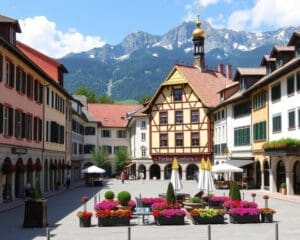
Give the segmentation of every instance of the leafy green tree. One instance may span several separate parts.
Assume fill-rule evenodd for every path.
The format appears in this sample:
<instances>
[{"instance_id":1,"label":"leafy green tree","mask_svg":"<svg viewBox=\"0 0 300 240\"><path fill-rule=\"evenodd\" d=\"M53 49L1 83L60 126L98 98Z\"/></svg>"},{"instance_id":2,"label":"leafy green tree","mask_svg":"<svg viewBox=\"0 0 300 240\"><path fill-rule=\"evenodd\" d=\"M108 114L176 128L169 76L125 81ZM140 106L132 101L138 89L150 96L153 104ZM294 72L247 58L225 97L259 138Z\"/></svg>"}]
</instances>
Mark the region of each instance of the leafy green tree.
<instances>
[{"instance_id":1,"label":"leafy green tree","mask_svg":"<svg viewBox=\"0 0 300 240\"><path fill-rule=\"evenodd\" d=\"M81 86L77 88L74 92L75 95L83 95L87 97L87 102L90 103L95 103L99 102L97 100L97 96L95 92L83 86Z\"/></svg>"},{"instance_id":2,"label":"leafy green tree","mask_svg":"<svg viewBox=\"0 0 300 240\"><path fill-rule=\"evenodd\" d=\"M114 101L111 97L106 94L99 96L98 101L98 103L106 103L110 104L114 103Z\"/></svg>"},{"instance_id":3,"label":"leafy green tree","mask_svg":"<svg viewBox=\"0 0 300 240\"><path fill-rule=\"evenodd\" d=\"M145 104L144 103L151 100L152 96L149 94L145 94L141 96L139 100L140 105L141 104Z\"/></svg>"},{"instance_id":4,"label":"leafy green tree","mask_svg":"<svg viewBox=\"0 0 300 240\"><path fill-rule=\"evenodd\" d=\"M237 182L234 181L231 186L230 191L230 196L229 196L232 200L241 201L241 196L239 187L237 183Z\"/></svg>"},{"instance_id":5,"label":"leafy green tree","mask_svg":"<svg viewBox=\"0 0 300 240\"><path fill-rule=\"evenodd\" d=\"M120 147L119 147L116 152L115 154L114 161L116 168L116 174L117 172L118 176L125 167L129 162L130 164L131 159L129 154L126 148Z\"/></svg>"},{"instance_id":6,"label":"leafy green tree","mask_svg":"<svg viewBox=\"0 0 300 240\"><path fill-rule=\"evenodd\" d=\"M92 159L96 166L106 169L110 167L111 164L109 160L109 154L107 150L103 147L99 147L99 149L93 149L91 153Z\"/></svg>"}]
</instances>

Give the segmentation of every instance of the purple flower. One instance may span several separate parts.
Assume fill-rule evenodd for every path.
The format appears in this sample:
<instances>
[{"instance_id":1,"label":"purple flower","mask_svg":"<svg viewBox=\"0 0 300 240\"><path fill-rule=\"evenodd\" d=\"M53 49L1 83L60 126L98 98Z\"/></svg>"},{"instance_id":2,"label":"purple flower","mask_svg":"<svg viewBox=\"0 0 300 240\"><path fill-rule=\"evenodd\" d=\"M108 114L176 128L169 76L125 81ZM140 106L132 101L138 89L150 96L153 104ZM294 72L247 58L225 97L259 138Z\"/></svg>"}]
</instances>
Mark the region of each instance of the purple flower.
<instances>
[{"instance_id":1,"label":"purple flower","mask_svg":"<svg viewBox=\"0 0 300 240\"><path fill-rule=\"evenodd\" d=\"M160 215L165 217L167 218L171 218L177 216L185 216L186 214L184 210L180 209L165 209L161 211Z\"/></svg>"},{"instance_id":2,"label":"purple flower","mask_svg":"<svg viewBox=\"0 0 300 240\"><path fill-rule=\"evenodd\" d=\"M210 201L215 202L224 202L229 200L229 197L225 196L213 196L209 198Z\"/></svg>"},{"instance_id":3,"label":"purple flower","mask_svg":"<svg viewBox=\"0 0 300 240\"><path fill-rule=\"evenodd\" d=\"M165 202L165 199L156 197L146 197L141 199L142 203L145 203L151 205L154 203L159 202Z\"/></svg>"},{"instance_id":4,"label":"purple flower","mask_svg":"<svg viewBox=\"0 0 300 240\"><path fill-rule=\"evenodd\" d=\"M257 208L243 208L237 207L239 208L231 208L228 213L230 214L228 215L238 215L242 216L247 215L258 215L259 213L259 209Z\"/></svg>"},{"instance_id":5,"label":"purple flower","mask_svg":"<svg viewBox=\"0 0 300 240\"><path fill-rule=\"evenodd\" d=\"M94 208L96 211L99 210L113 210L117 209L119 203L117 201L111 200L104 200L99 203L97 203L94 207Z\"/></svg>"}]
</instances>

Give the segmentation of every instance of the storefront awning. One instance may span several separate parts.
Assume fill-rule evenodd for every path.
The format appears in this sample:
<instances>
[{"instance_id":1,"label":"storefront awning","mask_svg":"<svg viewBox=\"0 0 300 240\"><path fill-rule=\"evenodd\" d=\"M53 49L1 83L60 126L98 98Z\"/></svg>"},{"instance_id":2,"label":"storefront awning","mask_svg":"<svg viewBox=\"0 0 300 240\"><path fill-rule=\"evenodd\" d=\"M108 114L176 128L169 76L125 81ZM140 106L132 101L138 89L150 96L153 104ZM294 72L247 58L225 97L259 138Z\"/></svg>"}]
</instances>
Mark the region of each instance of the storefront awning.
<instances>
[{"instance_id":1,"label":"storefront awning","mask_svg":"<svg viewBox=\"0 0 300 240\"><path fill-rule=\"evenodd\" d=\"M239 160L236 159L232 160L228 160L227 163L234 166L239 167L243 167L253 163L255 161L251 160Z\"/></svg>"}]
</instances>

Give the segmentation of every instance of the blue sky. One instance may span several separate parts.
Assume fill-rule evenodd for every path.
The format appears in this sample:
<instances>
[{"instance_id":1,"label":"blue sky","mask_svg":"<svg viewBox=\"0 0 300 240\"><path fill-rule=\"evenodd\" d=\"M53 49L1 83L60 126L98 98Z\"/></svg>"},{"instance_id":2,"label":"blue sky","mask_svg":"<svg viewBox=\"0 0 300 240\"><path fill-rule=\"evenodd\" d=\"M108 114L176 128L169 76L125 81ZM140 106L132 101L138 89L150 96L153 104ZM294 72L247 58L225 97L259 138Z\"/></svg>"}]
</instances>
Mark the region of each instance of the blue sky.
<instances>
[{"instance_id":1,"label":"blue sky","mask_svg":"<svg viewBox=\"0 0 300 240\"><path fill-rule=\"evenodd\" d=\"M197 5L201 5L201 19L208 21L216 28L229 28L237 30L256 31L272 30L282 26L295 25L300 27L300 0L294 0L180 0L88 0L84 1L72 0L2 0L0 13L20 20L23 32L19 37L20 40L53 56L58 57L71 51L77 52L100 46L105 43L117 44L129 33L141 30L154 34L162 34L185 21L195 19L197 12Z\"/></svg>"}]
</instances>

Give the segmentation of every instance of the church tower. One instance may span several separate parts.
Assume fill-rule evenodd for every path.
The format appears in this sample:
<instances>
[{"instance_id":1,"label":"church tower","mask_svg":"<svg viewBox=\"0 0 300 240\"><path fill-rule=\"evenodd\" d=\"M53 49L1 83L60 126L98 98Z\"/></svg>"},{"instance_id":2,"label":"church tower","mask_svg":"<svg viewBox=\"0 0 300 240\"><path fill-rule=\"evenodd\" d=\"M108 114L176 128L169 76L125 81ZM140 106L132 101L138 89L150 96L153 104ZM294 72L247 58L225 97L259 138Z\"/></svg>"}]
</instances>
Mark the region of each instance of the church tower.
<instances>
[{"instance_id":1,"label":"church tower","mask_svg":"<svg viewBox=\"0 0 300 240\"><path fill-rule=\"evenodd\" d=\"M194 57L193 66L199 68L201 72L205 71L205 55L204 46L205 36L205 32L202 28L201 30L201 23L198 14L198 18L196 22L196 27L192 34L192 38L194 46Z\"/></svg>"}]
</instances>

